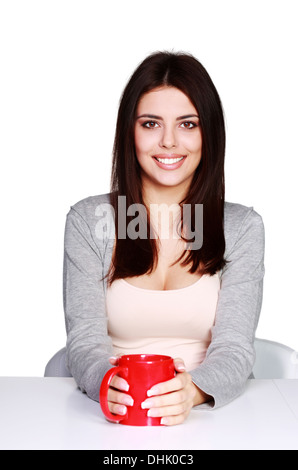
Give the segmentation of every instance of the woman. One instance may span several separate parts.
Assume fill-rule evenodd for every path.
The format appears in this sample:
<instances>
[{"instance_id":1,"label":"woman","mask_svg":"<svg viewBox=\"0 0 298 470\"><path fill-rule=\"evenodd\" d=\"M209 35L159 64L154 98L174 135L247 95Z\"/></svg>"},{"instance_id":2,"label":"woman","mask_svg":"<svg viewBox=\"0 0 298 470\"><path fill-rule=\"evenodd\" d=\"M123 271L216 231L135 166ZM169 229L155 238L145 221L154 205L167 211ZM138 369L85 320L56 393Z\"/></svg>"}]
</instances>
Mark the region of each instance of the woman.
<instances>
[{"instance_id":1,"label":"woman","mask_svg":"<svg viewBox=\"0 0 298 470\"><path fill-rule=\"evenodd\" d=\"M116 363L119 355L127 353L159 353L175 357L176 377L152 388L142 406L147 409L150 416L160 416L162 424L171 425L183 422L193 407L215 408L226 404L241 393L251 372L254 361L254 336L261 307L264 270L264 231L261 217L250 207L224 202L224 169L225 135L223 112L217 91L205 68L190 54L158 52L145 59L129 80L120 102L115 139L112 172L111 194L86 198L72 206L67 216L65 236L64 285L64 304L67 334L67 358L68 366L79 387L97 401L101 381L107 370ZM115 376L109 391L109 406L112 413L124 414L133 403L126 380Z\"/></svg>"}]
</instances>

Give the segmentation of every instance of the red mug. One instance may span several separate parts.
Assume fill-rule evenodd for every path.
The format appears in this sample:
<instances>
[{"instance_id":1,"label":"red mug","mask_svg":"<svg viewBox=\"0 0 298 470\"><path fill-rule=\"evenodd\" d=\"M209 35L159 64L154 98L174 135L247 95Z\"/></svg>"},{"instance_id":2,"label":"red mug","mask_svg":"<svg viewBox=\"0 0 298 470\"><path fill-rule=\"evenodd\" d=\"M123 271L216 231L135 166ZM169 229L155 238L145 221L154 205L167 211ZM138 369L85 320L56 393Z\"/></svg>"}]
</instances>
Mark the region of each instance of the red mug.
<instances>
[{"instance_id":1,"label":"red mug","mask_svg":"<svg viewBox=\"0 0 298 470\"><path fill-rule=\"evenodd\" d=\"M118 366L114 367L107 372L104 377L100 388L99 399L102 411L106 418L114 422L119 422L122 424L136 426L160 426L161 417L147 417L148 409L141 409L141 403L147 399L147 391L156 384L172 379L175 375L174 361L170 356L150 354L132 354L130 355L124 355L119 358ZM112 379L116 374L126 380L129 385L129 390L128 394L133 398L134 402L133 406L128 406L126 415L116 415L111 413L109 409L107 396L109 387Z\"/></svg>"}]
</instances>

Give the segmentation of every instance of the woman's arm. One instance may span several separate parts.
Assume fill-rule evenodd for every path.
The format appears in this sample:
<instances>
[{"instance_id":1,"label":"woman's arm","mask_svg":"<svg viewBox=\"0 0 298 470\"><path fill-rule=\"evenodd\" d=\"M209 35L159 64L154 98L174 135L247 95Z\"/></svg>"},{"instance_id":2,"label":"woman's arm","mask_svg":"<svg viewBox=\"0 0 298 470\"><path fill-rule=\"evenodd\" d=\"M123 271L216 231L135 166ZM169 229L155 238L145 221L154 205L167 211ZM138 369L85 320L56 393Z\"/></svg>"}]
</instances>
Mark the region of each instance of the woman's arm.
<instances>
[{"instance_id":1,"label":"woman's arm","mask_svg":"<svg viewBox=\"0 0 298 470\"><path fill-rule=\"evenodd\" d=\"M102 278L104 274L103 265L103 256L104 250L100 250L94 239L94 234L80 213L72 207L67 216L65 228L64 252L63 289L64 308L67 337L67 363L70 371L81 390L87 393L90 398L98 401L100 384L104 375L111 366L109 358L113 353L111 340L107 331L107 320L105 310L104 284Z\"/></svg>"},{"instance_id":2,"label":"woman's arm","mask_svg":"<svg viewBox=\"0 0 298 470\"><path fill-rule=\"evenodd\" d=\"M242 393L247 380L251 373L255 358L254 343L256 329L262 304L264 265L264 228L262 219L253 209L231 204L230 211L227 215L226 227L228 250L226 255L228 263L222 274L215 324L212 330L212 339L204 362L197 368L190 372L194 384L201 390L214 398L207 406L218 407L224 405ZM233 237L233 243L230 243L229 237Z\"/></svg>"}]
</instances>

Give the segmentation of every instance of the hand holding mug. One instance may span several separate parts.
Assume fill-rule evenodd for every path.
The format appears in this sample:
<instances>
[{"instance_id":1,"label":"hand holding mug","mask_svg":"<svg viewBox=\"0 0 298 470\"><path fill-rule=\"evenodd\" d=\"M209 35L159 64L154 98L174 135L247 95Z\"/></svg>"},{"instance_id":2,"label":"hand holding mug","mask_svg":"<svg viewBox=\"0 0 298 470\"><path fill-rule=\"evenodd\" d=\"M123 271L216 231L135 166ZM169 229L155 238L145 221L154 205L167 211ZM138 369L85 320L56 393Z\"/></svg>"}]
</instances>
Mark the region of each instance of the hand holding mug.
<instances>
[{"instance_id":1,"label":"hand holding mug","mask_svg":"<svg viewBox=\"0 0 298 470\"><path fill-rule=\"evenodd\" d=\"M176 358L174 361L174 366L177 373L173 379L156 385L147 392L148 398L141 404L142 408L148 409L148 416L161 417L161 424L166 425L172 425L181 424L188 416L193 406L195 405L194 401L198 388L193 384L191 376L186 370L185 365L182 359Z\"/></svg>"},{"instance_id":2,"label":"hand holding mug","mask_svg":"<svg viewBox=\"0 0 298 470\"><path fill-rule=\"evenodd\" d=\"M204 401L204 397L201 395L199 390L192 382L191 376L186 372L184 362L180 359L173 360L173 369L178 373L172 372L167 380L161 380L156 382L157 374L153 374L155 381L152 386L145 390L142 401L136 405L142 408L143 412L143 425L158 425L162 424L167 425L179 424L186 419L191 409L194 405ZM121 378L118 374L114 374L110 381L107 396L107 403L108 413L105 413L106 417L113 421L119 421L123 424L133 424L131 419L127 420L127 414L132 414L130 407L134 407L133 394L130 395L130 387L128 382L125 378L123 373ZM117 366L122 361L117 356L110 359L111 364ZM101 401L104 401L104 392L101 396ZM117 419L112 414L117 415ZM122 419L124 415L126 419Z\"/></svg>"},{"instance_id":3,"label":"hand holding mug","mask_svg":"<svg viewBox=\"0 0 298 470\"><path fill-rule=\"evenodd\" d=\"M123 378L115 374L112 378L108 392L107 398L110 412L116 415L126 415L127 411L127 406L133 406L134 402L133 398L129 394L129 385L127 381ZM120 356L113 356L109 359L112 366L118 366Z\"/></svg>"}]
</instances>

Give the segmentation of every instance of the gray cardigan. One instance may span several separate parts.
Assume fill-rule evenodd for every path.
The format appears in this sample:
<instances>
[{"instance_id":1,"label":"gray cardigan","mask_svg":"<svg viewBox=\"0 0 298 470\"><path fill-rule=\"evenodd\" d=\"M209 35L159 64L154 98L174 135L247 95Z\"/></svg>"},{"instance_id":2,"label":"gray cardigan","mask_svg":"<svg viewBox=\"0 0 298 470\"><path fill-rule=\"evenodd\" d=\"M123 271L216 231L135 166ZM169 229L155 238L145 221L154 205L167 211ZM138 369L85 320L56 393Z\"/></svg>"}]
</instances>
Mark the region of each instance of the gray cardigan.
<instances>
[{"instance_id":1,"label":"gray cardigan","mask_svg":"<svg viewBox=\"0 0 298 470\"><path fill-rule=\"evenodd\" d=\"M220 274L221 280L215 323L212 329L212 338L204 362L190 372L193 382L206 393L213 397L213 401L199 407L214 408L227 404L241 393L251 373L255 358L254 339L262 302L264 267L264 229L261 216L251 208L232 203L225 203L224 221L226 246L225 258L229 261ZM85 198L72 206L66 218L64 246L63 295L67 340L66 348L67 365L79 388L94 400L99 400L99 390L102 379L107 370L111 368L108 358L113 354L113 345L108 333L108 325L105 304L107 281L102 281L110 266L115 234L113 212L110 205L109 194Z\"/></svg>"}]
</instances>

